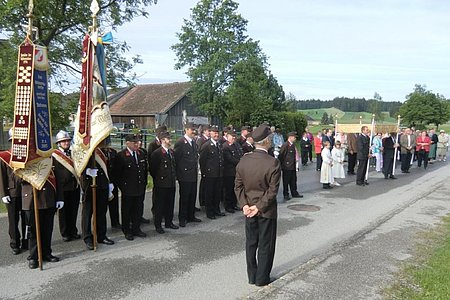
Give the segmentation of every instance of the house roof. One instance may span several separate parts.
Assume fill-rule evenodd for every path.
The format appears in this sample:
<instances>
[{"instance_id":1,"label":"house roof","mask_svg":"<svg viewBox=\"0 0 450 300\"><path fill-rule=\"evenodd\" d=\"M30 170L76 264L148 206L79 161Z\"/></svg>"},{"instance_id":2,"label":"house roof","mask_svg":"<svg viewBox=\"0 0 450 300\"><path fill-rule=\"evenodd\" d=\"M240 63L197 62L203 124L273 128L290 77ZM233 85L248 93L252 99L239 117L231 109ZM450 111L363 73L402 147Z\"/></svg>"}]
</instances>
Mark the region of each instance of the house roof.
<instances>
[{"instance_id":1,"label":"house roof","mask_svg":"<svg viewBox=\"0 0 450 300\"><path fill-rule=\"evenodd\" d=\"M111 115L150 115L166 113L172 107L187 94L191 86L190 82L176 82L174 83L137 85L128 90L122 90L122 95L111 94L108 98L108 102L110 106Z\"/></svg>"}]
</instances>

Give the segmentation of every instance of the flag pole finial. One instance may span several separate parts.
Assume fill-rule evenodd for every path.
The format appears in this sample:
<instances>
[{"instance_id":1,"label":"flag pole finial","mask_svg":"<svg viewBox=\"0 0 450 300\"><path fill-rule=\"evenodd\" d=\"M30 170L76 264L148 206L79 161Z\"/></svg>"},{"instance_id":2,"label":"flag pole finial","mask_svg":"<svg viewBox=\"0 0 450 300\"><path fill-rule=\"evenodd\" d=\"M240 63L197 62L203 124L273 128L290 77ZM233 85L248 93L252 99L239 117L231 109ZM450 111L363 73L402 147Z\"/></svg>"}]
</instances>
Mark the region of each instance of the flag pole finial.
<instances>
[{"instance_id":1,"label":"flag pole finial","mask_svg":"<svg viewBox=\"0 0 450 300\"><path fill-rule=\"evenodd\" d=\"M28 8L28 12L27 16L28 20L28 25L27 36L30 40L32 39L33 25L33 20L34 16L33 13L34 5L33 0L29 0Z\"/></svg>"},{"instance_id":2,"label":"flag pole finial","mask_svg":"<svg viewBox=\"0 0 450 300\"><path fill-rule=\"evenodd\" d=\"M92 0L90 8L90 10L92 13L92 24L91 31L94 32L96 31L97 27L97 15L100 10L99 4L98 4L97 0Z\"/></svg>"}]
</instances>

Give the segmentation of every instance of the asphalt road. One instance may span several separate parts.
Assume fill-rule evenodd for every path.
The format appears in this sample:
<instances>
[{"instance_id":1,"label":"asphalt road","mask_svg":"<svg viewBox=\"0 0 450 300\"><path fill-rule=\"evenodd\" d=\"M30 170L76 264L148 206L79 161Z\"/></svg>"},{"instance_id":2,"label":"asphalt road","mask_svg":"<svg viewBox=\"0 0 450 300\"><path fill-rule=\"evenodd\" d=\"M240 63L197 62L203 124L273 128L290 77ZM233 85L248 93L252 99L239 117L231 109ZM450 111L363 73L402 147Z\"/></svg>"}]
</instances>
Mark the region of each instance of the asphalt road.
<instances>
[{"instance_id":1,"label":"asphalt road","mask_svg":"<svg viewBox=\"0 0 450 300\"><path fill-rule=\"evenodd\" d=\"M450 176L450 169L441 161L429 166L427 171L413 167L410 174L398 174L399 180L385 180L380 173L370 172L369 186L361 187L354 184L354 176L340 181L344 185L327 191L322 189L314 163L299 172L299 189L306 197L279 203L278 239L272 275L275 281L267 287L259 288L247 283L245 264L243 218L239 213L231 214L214 221L205 218L204 211L197 214L204 221L178 230L167 230L165 235L158 235L151 224L142 227L149 237L127 242L119 230L109 230L108 236L117 242L112 246L100 245L97 252L87 251L82 241L63 242L55 225L53 252L63 260L57 263L45 263L43 271L28 269L26 262L27 252L13 257L9 248L6 215L0 216L0 228L4 229L0 237L0 299L237 299L241 298L270 299L376 299L380 297L379 290L388 283L399 262L407 258L413 247L415 232L428 228L441 216L450 212L449 188L447 183ZM313 211L297 211L298 204L304 204ZM146 205L146 217L150 216L150 193ZM280 202L282 198L280 188L279 196Z\"/></svg>"}]
</instances>

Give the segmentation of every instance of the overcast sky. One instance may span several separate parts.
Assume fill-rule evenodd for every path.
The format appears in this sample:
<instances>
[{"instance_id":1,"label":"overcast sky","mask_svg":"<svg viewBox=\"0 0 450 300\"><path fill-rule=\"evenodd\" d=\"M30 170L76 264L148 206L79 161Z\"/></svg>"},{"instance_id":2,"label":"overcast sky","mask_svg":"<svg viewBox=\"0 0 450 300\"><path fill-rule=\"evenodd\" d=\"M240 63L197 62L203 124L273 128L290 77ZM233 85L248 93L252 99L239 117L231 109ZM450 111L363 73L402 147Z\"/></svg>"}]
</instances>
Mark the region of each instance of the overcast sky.
<instances>
[{"instance_id":1,"label":"overcast sky","mask_svg":"<svg viewBox=\"0 0 450 300\"><path fill-rule=\"evenodd\" d=\"M287 94L292 93L299 99L317 99L326 100L341 96L372 98L375 92L379 93L385 101L403 101L406 95L413 90L415 84L425 84L429 89L450 99L450 1L441 0L279 0L240 0L238 11L248 22L248 36L259 41L262 49L269 58L270 69ZM180 31L184 19L189 19L192 7L196 4L197 0L157 0L159 4L149 7L150 18L139 18L114 33L116 40L125 41L131 46L130 55L140 54L145 63L135 68L140 83L161 83L188 80L183 70L174 70L175 56L170 46L178 42L175 34Z\"/></svg>"}]
</instances>

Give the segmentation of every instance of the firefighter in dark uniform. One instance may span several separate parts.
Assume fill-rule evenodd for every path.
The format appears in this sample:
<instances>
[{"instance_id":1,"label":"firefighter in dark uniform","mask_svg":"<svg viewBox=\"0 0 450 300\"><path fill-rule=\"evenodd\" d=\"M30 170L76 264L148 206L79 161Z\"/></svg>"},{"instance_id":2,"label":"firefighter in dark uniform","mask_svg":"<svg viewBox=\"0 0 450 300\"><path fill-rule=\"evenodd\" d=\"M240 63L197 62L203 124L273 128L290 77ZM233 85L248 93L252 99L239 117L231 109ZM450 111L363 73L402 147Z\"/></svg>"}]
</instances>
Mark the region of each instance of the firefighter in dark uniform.
<instances>
[{"instance_id":1,"label":"firefighter in dark uniform","mask_svg":"<svg viewBox=\"0 0 450 300\"><path fill-rule=\"evenodd\" d=\"M247 136L250 132L250 127L248 126L243 126L241 129L241 133L240 137L238 141L241 146L241 148L244 144L247 138Z\"/></svg>"},{"instance_id":2,"label":"firefighter in dark uniform","mask_svg":"<svg viewBox=\"0 0 450 300\"><path fill-rule=\"evenodd\" d=\"M105 155L108 163L107 168L109 177L109 181L113 184L112 199L109 199L108 203L108 207L111 223L111 227L117 229L121 229L119 214L119 195L118 190L119 192L117 181L115 178L114 167L116 163L117 153L115 149L111 147L111 140L109 136L105 141L105 147L101 149Z\"/></svg>"},{"instance_id":3,"label":"firefighter in dark uniform","mask_svg":"<svg viewBox=\"0 0 450 300\"><path fill-rule=\"evenodd\" d=\"M171 143L170 134L167 132L163 132L158 135L162 145L152 153L150 164L150 173L153 178L153 182L154 186L153 191L154 194L152 211L154 216L155 230L161 234L165 232L161 224L164 217L165 228L176 229L180 228L173 223L173 219L175 195L176 170L174 154L172 149L170 149Z\"/></svg>"},{"instance_id":4,"label":"firefighter in dark uniform","mask_svg":"<svg viewBox=\"0 0 450 300\"><path fill-rule=\"evenodd\" d=\"M39 214L40 231L43 261L50 262L58 262L59 258L52 255L51 243L54 223L54 217L56 210L64 207L63 196L61 192L63 188L57 187L57 182L52 170L41 190L37 190L37 202ZM26 181L22 179L22 207L25 212L26 218L26 222L30 229L29 240L29 248L28 265L30 269L34 269L38 267L38 254L36 236L36 232L33 197L33 186Z\"/></svg>"},{"instance_id":5,"label":"firefighter in dark uniform","mask_svg":"<svg viewBox=\"0 0 450 300\"><path fill-rule=\"evenodd\" d=\"M202 135L198 138L196 142L197 146L197 149L201 149L202 145L207 142L210 138L210 127L209 125L205 125L203 129ZM199 202L200 206L205 206L205 194L204 181L202 176L200 180L199 193Z\"/></svg>"},{"instance_id":6,"label":"firefighter in dark uniform","mask_svg":"<svg viewBox=\"0 0 450 300\"><path fill-rule=\"evenodd\" d=\"M268 126L262 125L253 131L253 138L255 142L256 150L243 156L236 168L236 173L235 190L237 198L245 216L246 255L248 282L259 286L263 286L270 283L270 273L272 268L275 251L277 224L277 196L280 180L280 162L275 158L268 155L267 151L271 146L271 142L269 138L270 130Z\"/></svg>"},{"instance_id":7,"label":"firefighter in dark uniform","mask_svg":"<svg viewBox=\"0 0 450 300\"><path fill-rule=\"evenodd\" d=\"M79 234L76 225L80 199L80 190L78 180L71 155L70 145L71 139L68 133L61 130L56 134L56 143L59 147L53 153L53 167L55 175L59 182L59 184L63 190L64 207L59 212L59 222L60 232L63 239L66 242L82 238Z\"/></svg>"},{"instance_id":8,"label":"firefighter in dark uniform","mask_svg":"<svg viewBox=\"0 0 450 300\"><path fill-rule=\"evenodd\" d=\"M201 220L195 217L195 206L197 194L198 162L198 152L197 145L193 140L195 133L195 127L193 123L188 122L185 126L185 135L179 139L174 146L174 153L176 165L176 175L179 185L179 225L184 228L188 222L201 222Z\"/></svg>"},{"instance_id":9,"label":"firefighter in dark uniform","mask_svg":"<svg viewBox=\"0 0 450 300\"><path fill-rule=\"evenodd\" d=\"M147 150L143 147L142 146L142 134L138 133L136 136L138 140L138 144L139 150L142 154L143 152L143 157L145 158L147 169L148 171L149 165L149 159L150 155L149 155ZM140 212L141 217L140 222L142 224L150 224L150 219L148 219L144 218L144 206L145 194L144 197L141 208L141 214Z\"/></svg>"},{"instance_id":10,"label":"firefighter in dark uniform","mask_svg":"<svg viewBox=\"0 0 450 300\"><path fill-rule=\"evenodd\" d=\"M291 198L289 195L289 188L293 198L302 198L304 195L299 194L297 188L296 162L297 151L295 145L297 134L296 132L289 132L288 135L288 139L281 147L280 152L278 158L281 163L283 183L283 192L284 200L290 200Z\"/></svg>"},{"instance_id":11,"label":"firefighter in dark uniform","mask_svg":"<svg viewBox=\"0 0 450 300\"><path fill-rule=\"evenodd\" d=\"M140 229L143 203L145 196L147 181L147 161L143 152L139 150L139 142L138 137L134 134L130 134L126 136L126 148L118 153L115 171L115 176L122 194L122 204L121 208L122 220L122 230L127 240L133 240L134 236L143 237L148 236Z\"/></svg>"},{"instance_id":12,"label":"firefighter in dark uniform","mask_svg":"<svg viewBox=\"0 0 450 300\"><path fill-rule=\"evenodd\" d=\"M234 192L234 185L236 170L236 166L239 162L243 154L241 146L239 144L236 140L236 133L231 130L227 132L227 143L222 145L224 165L223 172L223 185L225 198L224 201L225 210L230 213L235 213L236 209L238 211L241 209L237 205L237 201L236 196Z\"/></svg>"},{"instance_id":13,"label":"firefighter in dark uniform","mask_svg":"<svg viewBox=\"0 0 450 300\"><path fill-rule=\"evenodd\" d=\"M242 146L243 154L251 152L254 150L255 150L254 143L252 136L252 133L249 133L247 136L246 141Z\"/></svg>"},{"instance_id":14,"label":"firefighter in dark uniform","mask_svg":"<svg viewBox=\"0 0 450 300\"><path fill-rule=\"evenodd\" d=\"M109 180L107 156L100 149L105 147L105 142L103 142L95 151L95 168L91 167L87 167L83 172L81 176L80 181L82 192L82 218L81 222L82 228L82 237L88 250L93 250L93 236L91 228L93 211L93 194L92 187L93 177L96 177L96 213L97 235L97 242L106 245L112 245L115 243L106 236L107 228L107 222L106 217L108 205L108 201L112 193L113 187ZM93 159L91 158L89 165L92 166L94 165Z\"/></svg>"},{"instance_id":15,"label":"firefighter in dark uniform","mask_svg":"<svg viewBox=\"0 0 450 300\"><path fill-rule=\"evenodd\" d=\"M19 254L23 250L28 249L28 242L25 236L25 230L26 224L24 211L22 210L21 187L21 179L15 175L9 164L11 159L11 154L10 150L0 152L0 197L7 208L9 227L10 245L13 255ZM12 131L11 129L9 132L9 141L11 141ZM19 219L21 224L21 230L19 230Z\"/></svg>"},{"instance_id":16,"label":"firefighter in dark uniform","mask_svg":"<svg viewBox=\"0 0 450 300\"><path fill-rule=\"evenodd\" d=\"M209 142L205 143L200 150L199 161L202 177L204 178L205 192L205 198L206 214L209 219L216 219L216 216L224 216L225 214L221 212L219 207L223 192L223 158L222 147L219 142L219 132L217 127L213 126L210 131L211 137Z\"/></svg>"}]
</instances>

